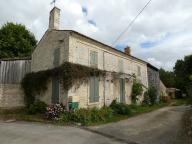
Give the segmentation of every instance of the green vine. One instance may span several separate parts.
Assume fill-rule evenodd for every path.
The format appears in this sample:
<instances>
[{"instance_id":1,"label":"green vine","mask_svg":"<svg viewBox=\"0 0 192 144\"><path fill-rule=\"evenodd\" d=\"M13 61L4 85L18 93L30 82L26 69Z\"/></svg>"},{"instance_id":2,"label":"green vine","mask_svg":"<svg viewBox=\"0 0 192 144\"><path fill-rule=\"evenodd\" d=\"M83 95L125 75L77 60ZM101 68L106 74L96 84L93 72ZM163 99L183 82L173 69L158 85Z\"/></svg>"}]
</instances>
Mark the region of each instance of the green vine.
<instances>
[{"instance_id":1,"label":"green vine","mask_svg":"<svg viewBox=\"0 0 192 144\"><path fill-rule=\"evenodd\" d=\"M143 92L143 84L141 84L136 78L133 80L132 93L132 99L133 103L136 103L139 98L139 97Z\"/></svg>"},{"instance_id":2,"label":"green vine","mask_svg":"<svg viewBox=\"0 0 192 144\"><path fill-rule=\"evenodd\" d=\"M89 77L92 76L97 76L97 77L101 76L105 76L106 72L107 71L96 69L98 68L93 68L77 64L69 63L70 62L65 62L60 66L55 68L37 72L33 72L26 74L21 83L21 85L23 89L25 97L24 96L26 106L28 106L34 102L35 100L35 96L39 95L47 90L48 83L51 81L51 78L58 77L62 85L64 90L68 90L74 85L78 86L87 81L88 81Z\"/></svg>"}]
</instances>

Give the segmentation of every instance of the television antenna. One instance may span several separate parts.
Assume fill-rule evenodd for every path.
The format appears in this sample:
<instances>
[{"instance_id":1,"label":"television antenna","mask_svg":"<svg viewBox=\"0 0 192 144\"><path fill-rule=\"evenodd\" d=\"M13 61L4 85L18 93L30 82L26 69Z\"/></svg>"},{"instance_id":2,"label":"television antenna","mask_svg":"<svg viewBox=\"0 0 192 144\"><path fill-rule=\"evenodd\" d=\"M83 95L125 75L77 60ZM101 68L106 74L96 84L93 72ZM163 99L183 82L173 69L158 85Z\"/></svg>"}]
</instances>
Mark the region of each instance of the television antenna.
<instances>
[{"instance_id":1,"label":"television antenna","mask_svg":"<svg viewBox=\"0 0 192 144\"><path fill-rule=\"evenodd\" d=\"M51 5L54 4L54 8L57 0L54 0L50 3Z\"/></svg>"}]
</instances>

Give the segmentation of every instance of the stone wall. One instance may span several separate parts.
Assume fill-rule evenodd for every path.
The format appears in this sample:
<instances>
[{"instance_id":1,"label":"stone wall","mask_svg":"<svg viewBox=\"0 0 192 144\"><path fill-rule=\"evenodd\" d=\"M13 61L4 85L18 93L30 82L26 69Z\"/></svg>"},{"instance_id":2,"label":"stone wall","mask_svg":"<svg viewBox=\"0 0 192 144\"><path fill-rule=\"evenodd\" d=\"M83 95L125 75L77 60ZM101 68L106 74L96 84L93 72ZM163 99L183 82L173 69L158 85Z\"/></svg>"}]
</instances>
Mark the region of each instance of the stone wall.
<instances>
[{"instance_id":1,"label":"stone wall","mask_svg":"<svg viewBox=\"0 0 192 144\"><path fill-rule=\"evenodd\" d=\"M58 54L59 60L59 64L61 64L65 61L68 61L68 40L68 34L62 31L50 30L48 30L44 35L33 52L32 55L31 69L34 73L35 72L43 70L51 69L55 67L54 63L55 51L57 49L59 49L59 56Z\"/></svg>"},{"instance_id":2,"label":"stone wall","mask_svg":"<svg viewBox=\"0 0 192 144\"><path fill-rule=\"evenodd\" d=\"M21 87L20 84L0 84L0 108L7 108L22 107L24 106L24 95L22 89L21 91Z\"/></svg>"},{"instance_id":3,"label":"stone wall","mask_svg":"<svg viewBox=\"0 0 192 144\"><path fill-rule=\"evenodd\" d=\"M168 96L167 91L167 89L161 80L160 81L160 96Z\"/></svg>"},{"instance_id":4,"label":"stone wall","mask_svg":"<svg viewBox=\"0 0 192 144\"><path fill-rule=\"evenodd\" d=\"M148 75L148 81L149 87L155 87L157 91L157 101L159 101L160 95L160 82L159 73L158 69L154 68L150 66L147 67L148 73L147 71Z\"/></svg>"}]
</instances>

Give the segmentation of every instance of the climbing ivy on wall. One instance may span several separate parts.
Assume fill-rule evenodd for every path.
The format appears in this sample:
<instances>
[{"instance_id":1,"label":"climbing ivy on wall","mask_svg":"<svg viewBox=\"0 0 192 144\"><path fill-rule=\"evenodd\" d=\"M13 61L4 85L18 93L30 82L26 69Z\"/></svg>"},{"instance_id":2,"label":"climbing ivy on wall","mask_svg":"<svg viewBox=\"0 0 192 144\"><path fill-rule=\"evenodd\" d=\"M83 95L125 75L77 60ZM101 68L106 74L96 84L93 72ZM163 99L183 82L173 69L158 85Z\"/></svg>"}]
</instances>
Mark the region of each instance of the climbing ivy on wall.
<instances>
[{"instance_id":1,"label":"climbing ivy on wall","mask_svg":"<svg viewBox=\"0 0 192 144\"><path fill-rule=\"evenodd\" d=\"M41 95L40 94L45 92L47 89L48 84L51 80L51 79L55 77L59 77L59 78L64 90L68 90L74 85L78 86L77 87L81 84L88 81L89 77L92 76L97 76L97 77L101 76L105 76L106 72L107 71L96 69L98 68L93 68L77 64L69 63L70 62L65 62L60 66L55 68L37 72L33 72L26 74L21 83L21 85L24 91L25 96L24 98L26 106L28 106L35 101L35 96Z\"/></svg>"}]
</instances>

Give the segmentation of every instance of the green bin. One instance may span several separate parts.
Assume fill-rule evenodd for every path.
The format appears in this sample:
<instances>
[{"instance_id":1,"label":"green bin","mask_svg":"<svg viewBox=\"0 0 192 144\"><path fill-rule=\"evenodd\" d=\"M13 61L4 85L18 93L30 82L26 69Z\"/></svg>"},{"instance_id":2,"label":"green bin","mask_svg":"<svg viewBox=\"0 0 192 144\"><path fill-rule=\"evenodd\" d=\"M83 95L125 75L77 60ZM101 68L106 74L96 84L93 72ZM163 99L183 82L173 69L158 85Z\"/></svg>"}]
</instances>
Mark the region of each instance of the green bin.
<instances>
[{"instance_id":1,"label":"green bin","mask_svg":"<svg viewBox=\"0 0 192 144\"><path fill-rule=\"evenodd\" d=\"M69 102L69 110L74 110L78 109L79 103L80 102Z\"/></svg>"}]
</instances>

